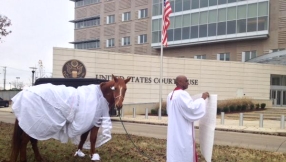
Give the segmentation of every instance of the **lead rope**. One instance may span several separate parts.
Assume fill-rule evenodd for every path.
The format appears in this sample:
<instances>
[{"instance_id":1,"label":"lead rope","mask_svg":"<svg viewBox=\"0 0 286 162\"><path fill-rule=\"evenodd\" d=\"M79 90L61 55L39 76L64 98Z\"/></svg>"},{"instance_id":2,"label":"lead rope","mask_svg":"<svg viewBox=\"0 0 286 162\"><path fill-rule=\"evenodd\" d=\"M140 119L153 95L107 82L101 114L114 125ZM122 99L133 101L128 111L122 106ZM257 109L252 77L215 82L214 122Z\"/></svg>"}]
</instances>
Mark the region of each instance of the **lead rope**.
<instances>
[{"instance_id":1,"label":"lead rope","mask_svg":"<svg viewBox=\"0 0 286 162\"><path fill-rule=\"evenodd\" d=\"M119 109L118 111L118 115L120 119L122 125L125 131L127 136L130 140L134 146L140 154L146 157L151 161L157 162L153 159L148 155L139 149L135 144L131 138L130 135L127 131L125 127L121 118L121 115Z\"/></svg>"}]
</instances>

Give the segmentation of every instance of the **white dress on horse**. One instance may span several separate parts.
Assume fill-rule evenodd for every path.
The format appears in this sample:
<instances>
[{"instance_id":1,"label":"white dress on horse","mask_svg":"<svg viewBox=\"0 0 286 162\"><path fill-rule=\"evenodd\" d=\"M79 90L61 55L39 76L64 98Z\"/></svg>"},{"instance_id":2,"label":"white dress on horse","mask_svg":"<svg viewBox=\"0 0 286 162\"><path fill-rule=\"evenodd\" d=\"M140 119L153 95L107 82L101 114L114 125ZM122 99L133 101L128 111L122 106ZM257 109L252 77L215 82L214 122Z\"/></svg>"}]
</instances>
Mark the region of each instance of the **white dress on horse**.
<instances>
[{"instance_id":1,"label":"white dress on horse","mask_svg":"<svg viewBox=\"0 0 286 162\"><path fill-rule=\"evenodd\" d=\"M96 144L97 148L111 139L111 129L112 127L109 115L109 108L107 100L104 97L99 86L100 85L93 85L81 86L77 88L69 87L62 85L53 85L49 83L30 87L21 91L17 95L12 98L13 103L12 108L15 115L19 122L19 126L30 136L38 140L46 140L52 138L59 140L63 143L67 143L69 139L75 144L79 143L81 135L89 130L94 126L100 127ZM84 148L88 148L87 140Z\"/></svg>"}]
</instances>

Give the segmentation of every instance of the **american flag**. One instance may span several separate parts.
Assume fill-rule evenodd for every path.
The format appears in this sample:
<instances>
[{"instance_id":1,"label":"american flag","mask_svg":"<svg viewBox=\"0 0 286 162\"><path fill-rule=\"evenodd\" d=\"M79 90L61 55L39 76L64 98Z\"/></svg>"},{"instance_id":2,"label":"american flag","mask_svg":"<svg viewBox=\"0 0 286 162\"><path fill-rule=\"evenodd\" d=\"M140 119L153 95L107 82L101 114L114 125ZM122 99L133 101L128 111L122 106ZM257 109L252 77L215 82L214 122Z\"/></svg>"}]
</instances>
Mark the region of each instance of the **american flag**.
<instances>
[{"instance_id":1,"label":"american flag","mask_svg":"<svg viewBox=\"0 0 286 162\"><path fill-rule=\"evenodd\" d=\"M163 17L163 23L162 28L163 26L162 33L162 43L166 48L167 46L167 36L168 38L167 31L170 24L170 20L169 16L172 12L171 6L169 0L164 0L164 4Z\"/></svg>"}]
</instances>

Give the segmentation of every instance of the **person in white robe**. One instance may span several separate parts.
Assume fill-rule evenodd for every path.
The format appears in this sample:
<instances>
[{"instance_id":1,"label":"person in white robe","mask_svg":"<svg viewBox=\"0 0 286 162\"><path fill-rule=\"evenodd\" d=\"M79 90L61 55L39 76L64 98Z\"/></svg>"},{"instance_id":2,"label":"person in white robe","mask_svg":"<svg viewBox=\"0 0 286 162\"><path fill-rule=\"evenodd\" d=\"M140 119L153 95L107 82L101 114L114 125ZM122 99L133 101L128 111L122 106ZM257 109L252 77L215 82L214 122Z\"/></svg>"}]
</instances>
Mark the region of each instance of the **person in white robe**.
<instances>
[{"instance_id":1,"label":"person in white robe","mask_svg":"<svg viewBox=\"0 0 286 162\"><path fill-rule=\"evenodd\" d=\"M177 87L168 95L167 100L168 127L167 128L167 151L166 149L167 157L167 162L197 162L197 156L195 148L195 143L194 122L198 120L204 116L206 111L205 99L210 96L208 92L203 93L202 97L194 101L188 93L189 92L183 91L188 88L189 83L186 76L181 75L176 78L175 82Z\"/></svg>"},{"instance_id":2,"label":"person in white robe","mask_svg":"<svg viewBox=\"0 0 286 162\"><path fill-rule=\"evenodd\" d=\"M13 103L12 108L15 115L19 122L19 126L30 136L38 140L46 140L52 138L59 140L63 143L67 143L69 139L75 144L80 143L80 136L95 126L101 128L98 134L98 137L96 143L96 147L99 147L111 139L111 132L112 126L109 114L109 104L103 95L99 85L93 85L95 84L80 86L78 88L68 87L64 85L55 85L48 83L27 88L18 93L17 95L12 98Z\"/></svg>"}]
</instances>

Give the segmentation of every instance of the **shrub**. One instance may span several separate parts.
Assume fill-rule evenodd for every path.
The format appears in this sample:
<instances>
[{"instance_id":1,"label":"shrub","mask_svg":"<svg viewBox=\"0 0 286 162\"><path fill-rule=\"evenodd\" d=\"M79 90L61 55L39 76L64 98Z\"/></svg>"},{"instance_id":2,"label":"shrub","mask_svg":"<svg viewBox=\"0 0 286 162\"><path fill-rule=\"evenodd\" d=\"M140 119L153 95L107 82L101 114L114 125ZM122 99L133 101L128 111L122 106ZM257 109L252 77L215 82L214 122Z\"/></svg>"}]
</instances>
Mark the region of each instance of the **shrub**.
<instances>
[{"instance_id":1,"label":"shrub","mask_svg":"<svg viewBox=\"0 0 286 162\"><path fill-rule=\"evenodd\" d=\"M250 110L253 110L254 108L254 104L250 104Z\"/></svg>"},{"instance_id":2,"label":"shrub","mask_svg":"<svg viewBox=\"0 0 286 162\"><path fill-rule=\"evenodd\" d=\"M242 108L241 105L237 105L236 107L236 111L241 111Z\"/></svg>"},{"instance_id":3,"label":"shrub","mask_svg":"<svg viewBox=\"0 0 286 162\"><path fill-rule=\"evenodd\" d=\"M234 105L230 105L229 108L230 112L234 112L235 110L235 106Z\"/></svg>"},{"instance_id":4,"label":"shrub","mask_svg":"<svg viewBox=\"0 0 286 162\"><path fill-rule=\"evenodd\" d=\"M242 98L238 98L223 100L219 100L218 103L217 107L223 108L225 107L229 107L229 111L232 112L237 111L241 111L242 107L242 105L243 105L247 106L242 109L247 110L248 106L252 104L253 104L252 99L250 98L244 97L240 97ZM239 105L241 106L237 108L238 105Z\"/></svg>"},{"instance_id":5,"label":"shrub","mask_svg":"<svg viewBox=\"0 0 286 162\"><path fill-rule=\"evenodd\" d=\"M243 111L246 111L247 107L247 105L243 104L241 107L242 112Z\"/></svg>"},{"instance_id":6,"label":"shrub","mask_svg":"<svg viewBox=\"0 0 286 162\"><path fill-rule=\"evenodd\" d=\"M167 115L166 106L166 102L163 101L162 103L161 110L161 115L167 116L165 115ZM157 115L158 113L159 107L159 103L158 103L155 108L156 112Z\"/></svg>"},{"instance_id":7,"label":"shrub","mask_svg":"<svg viewBox=\"0 0 286 162\"><path fill-rule=\"evenodd\" d=\"M222 111L222 109L218 107L217 110L217 115L220 115Z\"/></svg>"},{"instance_id":8,"label":"shrub","mask_svg":"<svg viewBox=\"0 0 286 162\"><path fill-rule=\"evenodd\" d=\"M260 106L260 104L259 103L255 104L256 111L257 110L258 110Z\"/></svg>"},{"instance_id":9,"label":"shrub","mask_svg":"<svg viewBox=\"0 0 286 162\"><path fill-rule=\"evenodd\" d=\"M223 112L228 113L229 111L229 107L224 107L223 110Z\"/></svg>"},{"instance_id":10,"label":"shrub","mask_svg":"<svg viewBox=\"0 0 286 162\"><path fill-rule=\"evenodd\" d=\"M159 112L155 109L151 109L151 114L153 115L157 115L158 113Z\"/></svg>"},{"instance_id":11,"label":"shrub","mask_svg":"<svg viewBox=\"0 0 286 162\"><path fill-rule=\"evenodd\" d=\"M265 109L266 105L267 104L263 103L261 105L261 109Z\"/></svg>"}]
</instances>

